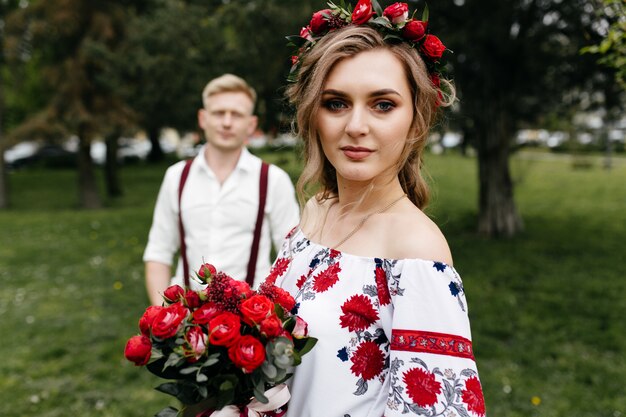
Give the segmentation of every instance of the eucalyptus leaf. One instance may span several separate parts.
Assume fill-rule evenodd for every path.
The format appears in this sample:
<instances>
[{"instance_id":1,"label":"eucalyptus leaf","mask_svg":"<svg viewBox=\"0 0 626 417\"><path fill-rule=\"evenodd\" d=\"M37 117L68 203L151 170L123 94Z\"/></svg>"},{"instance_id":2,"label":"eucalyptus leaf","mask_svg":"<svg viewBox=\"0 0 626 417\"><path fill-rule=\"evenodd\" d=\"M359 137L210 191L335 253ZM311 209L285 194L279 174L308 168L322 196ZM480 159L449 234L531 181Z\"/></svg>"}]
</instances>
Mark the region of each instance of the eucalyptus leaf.
<instances>
[{"instance_id":1,"label":"eucalyptus leaf","mask_svg":"<svg viewBox=\"0 0 626 417\"><path fill-rule=\"evenodd\" d=\"M167 383L160 384L159 386L155 387L156 390L167 394L176 397L178 396L181 390L180 391L180 386L176 383L171 382L167 382Z\"/></svg>"},{"instance_id":2,"label":"eucalyptus leaf","mask_svg":"<svg viewBox=\"0 0 626 417\"><path fill-rule=\"evenodd\" d=\"M190 374L196 372L202 368L198 367L190 367L188 368L184 368L179 371L181 374L185 375Z\"/></svg>"},{"instance_id":3,"label":"eucalyptus leaf","mask_svg":"<svg viewBox=\"0 0 626 417\"><path fill-rule=\"evenodd\" d=\"M202 373L198 373L196 376L196 381L200 383L208 381L208 376Z\"/></svg>"}]
</instances>

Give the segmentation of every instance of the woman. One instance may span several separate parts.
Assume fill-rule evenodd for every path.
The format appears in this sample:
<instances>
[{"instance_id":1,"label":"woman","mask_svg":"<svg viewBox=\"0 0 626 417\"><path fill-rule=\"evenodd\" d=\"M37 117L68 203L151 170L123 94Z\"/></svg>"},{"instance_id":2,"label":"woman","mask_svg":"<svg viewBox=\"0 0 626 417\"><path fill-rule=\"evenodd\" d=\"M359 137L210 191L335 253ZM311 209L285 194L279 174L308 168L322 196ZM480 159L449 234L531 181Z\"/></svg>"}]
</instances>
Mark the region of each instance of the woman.
<instances>
[{"instance_id":1,"label":"woman","mask_svg":"<svg viewBox=\"0 0 626 417\"><path fill-rule=\"evenodd\" d=\"M318 193L305 204L301 225L290 234L268 279L289 291L300 305L298 313L308 324L309 333L319 341L296 369L292 381L288 417L346 417L418 415L425 416L482 416L486 413L473 355L466 303L461 279L452 266L452 258L446 240L435 224L422 211L428 199L428 189L420 174L421 157L428 133L439 108L452 102L450 83L440 84L438 71L443 44L439 43L430 55L428 49L437 39L416 36L408 30L417 23L425 30L428 22L408 20L408 6L399 2L386 9L377 21L370 2L361 0L351 13L336 6L314 14L310 25L301 34L307 40L294 60L293 83L287 95L296 108L298 132L305 142L305 169L297 187L301 197L310 184L318 185Z\"/></svg>"}]
</instances>

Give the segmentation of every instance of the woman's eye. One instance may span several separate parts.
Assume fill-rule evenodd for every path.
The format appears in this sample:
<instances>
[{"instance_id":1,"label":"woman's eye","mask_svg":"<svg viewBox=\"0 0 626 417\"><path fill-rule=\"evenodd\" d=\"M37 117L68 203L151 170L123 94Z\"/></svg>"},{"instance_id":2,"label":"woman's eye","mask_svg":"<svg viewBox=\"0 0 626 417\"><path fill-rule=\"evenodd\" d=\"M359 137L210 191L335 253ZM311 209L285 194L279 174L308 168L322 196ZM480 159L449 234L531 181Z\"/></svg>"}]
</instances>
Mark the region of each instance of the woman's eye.
<instances>
[{"instance_id":1,"label":"woman's eye","mask_svg":"<svg viewBox=\"0 0 626 417\"><path fill-rule=\"evenodd\" d=\"M332 100L328 100L323 103L324 108L325 108L331 111L338 111L343 109L347 107L343 102L339 100L335 100L331 99Z\"/></svg>"},{"instance_id":2,"label":"woman's eye","mask_svg":"<svg viewBox=\"0 0 626 417\"><path fill-rule=\"evenodd\" d=\"M391 102L387 101L382 101L375 104L375 109L382 112L388 112L392 110L395 108L395 104Z\"/></svg>"}]
</instances>

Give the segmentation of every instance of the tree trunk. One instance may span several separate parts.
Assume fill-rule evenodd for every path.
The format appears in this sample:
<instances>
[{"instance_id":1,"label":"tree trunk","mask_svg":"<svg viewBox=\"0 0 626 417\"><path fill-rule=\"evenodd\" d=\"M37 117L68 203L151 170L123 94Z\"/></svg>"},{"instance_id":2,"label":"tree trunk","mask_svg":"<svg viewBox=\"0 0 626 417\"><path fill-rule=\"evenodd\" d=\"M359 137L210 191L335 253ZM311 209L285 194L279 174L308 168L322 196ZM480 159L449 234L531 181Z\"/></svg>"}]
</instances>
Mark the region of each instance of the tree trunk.
<instances>
[{"instance_id":1,"label":"tree trunk","mask_svg":"<svg viewBox=\"0 0 626 417\"><path fill-rule=\"evenodd\" d=\"M512 133L507 115L493 107L492 112L486 112L485 116L491 114L495 117L485 117L481 124L477 139L477 143L479 170L479 219L478 230L481 235L492 237L511 237L523 230L523 222L517 211L513 196L513 187L509 167L509 157L510 153L509 144Z\"/></svg>"},{"instance_id":2,"label":"tree trunk","mask_svg":"<svg viewBox=\"0 0 626 417\"><path fill-rule=\"evenodd\" d=\"M164 160L164 154L159 141L160 133L160 128L150 127L148 130L148 136L151 144L151 148L150 152L148 156L148 161L153 162L158 162Z\"/></svg>"},{"instance_id":3,"label":"tree trunk","mask_svg":"<svg viewBox=\"0 0 626 417\"><path fill-rule=\"evenodd\" d=\"M0 78L0 209L4 209L8 208L10 204L9 199L9 189L7 167L5 163L4 158L5 147L3 133L3 117L2 119L4 108L4 93L2 84L2 80Z\"/></svg>"},{"instance_id":4,"label":"tree trunk","mask_svg":"<svg viewBox=\"0 0 626 417\"><path fill-rule=\"evenodd\" d=\"M119 146L118 141L120 134L120 130L116 129L105 138L106 148L105 173L105 181L108 197L120 197L123 193L119 177L119 165L117 159L117 155Z\"/></svg>"},{"instance_id":5,"label":"tree trunk","mask_svg":"<svg viewBox=\"0 0 626 417\"><path fill-rule=\"evenodd\" d=\"M79 196L79 203L82 208L91 209L97 209L102 207L101 200L98 191L93 163L90 153L91 145L90 141L87 139L85 130L80 128L79 135L78 166Z\"/></svg>"}]
</instances>

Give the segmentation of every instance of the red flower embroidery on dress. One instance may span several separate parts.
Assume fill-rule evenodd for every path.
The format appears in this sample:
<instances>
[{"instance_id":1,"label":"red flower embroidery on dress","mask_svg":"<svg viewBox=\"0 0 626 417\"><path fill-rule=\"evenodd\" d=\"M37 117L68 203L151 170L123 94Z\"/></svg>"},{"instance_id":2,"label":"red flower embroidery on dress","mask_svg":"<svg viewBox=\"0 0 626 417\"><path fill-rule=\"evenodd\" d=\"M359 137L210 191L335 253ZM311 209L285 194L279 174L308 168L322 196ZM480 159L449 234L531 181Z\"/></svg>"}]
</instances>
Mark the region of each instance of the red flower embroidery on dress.
<instances>
[{"instance_id":1,"label":"red flower embroidery on dress","mask_svg":"<svg viewBox=\"0 0 626 417\"><path fill-rule=\"evenodd\" d=\"M349 331L358 331L366 329L371 325L379 318L378 314L374 309L370 300L366 295L354 295L342 305L341 309L344 314L340 317L341 327L345 328L347 327Z\"/></svg>"},{"instance_id":2,"label":"red flower embroidery on dress","mask_svg":"<svg viewBox=\"0 0 626 417\"><path fill-rule=\"evenodd\" d=\"M462 399L465 404L467 404L468 409L479 416L485 416L485 407L483 394L482 389L480 382L476 376L474 376L466 380L466 389L462 391Z\"/></svg>"},{"instance_id":3,"label":"red flower embroidery on dress","mask_svg":"<svg viewBox=\"0 0 626 417\"><path fill-rule=\"evenodd\" d=\"M298 280L296 283L296 285L298 289L302 288L302 287L306 281L307 277L306 275L302 275Z\"/></svg>"},{"instance_id":4,"label":"red flower embroidery on dress","mask_svg":"<svg viewBox=\"0 0 626 417\"><path fill-rule=\"evenodd\" d=\"M361 377L366 381L374 378L382 372L384 364L384 354L375 342L371 341L366 341L361 343L351 358L352 363L351 370L355 375Z\"/></svg>"},{"instance_id":5,"label":"red flower embroidery on dress","mask_svg":"<svg viewBox=\"0 0 626 417\"><path fill-rule=\"evenodd\" d=\"M405 371L403 379L406 385L408 394L414 403L421 407L429 407L433 405L437 402L437 396L441 391L441 383L436 380L434 374L423 370L419 368L415 368Z\"/></svg>"},{"instance_id":6,"label":"red flower embroidery on dress","mask_svg":"<svg viewBox=\"0 0 626 417\"><path fill-rule=\"evenodd\" d=\"M335 258L340 255L341 252L338 251L334 249L331 249L329 254L330 258L334 259Z\"/></svg>"},{"instance_id":7,"label":"red flower embroidery on dress","mask_svg":"<svg viewBox=\"0 0 626 417\"><path fill-rule=\"evenodd\" d=\"M319 273L314 279L313 287L314 291L319 292L323 292L327 290L331 287L339 280L338 273L341 272L340 264L336 263L331 265L325 270Z\"/></svg>"},{"instance_id":8,"label":"red flower embroidery on dress","mask_svg":"<svg viewBox=\"0 0 626 417\"><path fill-rule=\"evenodd\" d=\"M266 282L274 286L277 278L284 274L288 267L290 263L290 259L284 258L280 258L276 260L276 261L266 280Z\"/></svg>"},{"instance_id":9,"label":"red flower embroidery on dress","mask_svg":"<svg viewBox=\"0 0 626 417\"><path fill-rule=\"evenodd\" d=\"M375 277L379 301L381 306L388 305L391 301L391 297L389 291L386 274L382 268L378 267L375 270Z\"/></svg>"}]
</instances>

